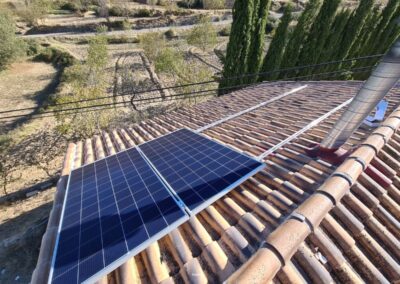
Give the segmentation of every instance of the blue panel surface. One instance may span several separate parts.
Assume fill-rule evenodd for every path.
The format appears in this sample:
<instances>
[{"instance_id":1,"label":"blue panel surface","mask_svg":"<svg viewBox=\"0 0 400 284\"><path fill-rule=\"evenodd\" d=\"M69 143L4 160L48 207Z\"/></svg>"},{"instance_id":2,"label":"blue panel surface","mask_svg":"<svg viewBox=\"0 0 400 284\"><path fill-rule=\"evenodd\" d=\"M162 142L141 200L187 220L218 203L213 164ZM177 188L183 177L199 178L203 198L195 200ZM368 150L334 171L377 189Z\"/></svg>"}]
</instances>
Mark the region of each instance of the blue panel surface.
<instances>
[{"instance_id":1,"label":"blue panel surface","mask_svg":"<svg viewBox=\"0 0 400 284\"><path fill-rule=\"evenodd\" d=\"M94 280L96 276L105 274L116 268L129 258L144 249L148 245L163 236L178 225L187 220L188 216L177 203L156 174L140 154L137 149L133 148L72 171L69 180L51 274L50 283L80 283L87 280Z\"/></svg>"},{"instance_id":2,"label":"blue panel surface","mask_svg":"<svg viewBox=\"0 0 400 284\"><path fill-rule=\"evenodd\" d=\"M222 145L203 136L186 129L182 129L141 145L139 147L157 171L182 200L192 213L197 213L222 196L249 177L264 168L265 164Z\"/></svg>"}]
</instances>

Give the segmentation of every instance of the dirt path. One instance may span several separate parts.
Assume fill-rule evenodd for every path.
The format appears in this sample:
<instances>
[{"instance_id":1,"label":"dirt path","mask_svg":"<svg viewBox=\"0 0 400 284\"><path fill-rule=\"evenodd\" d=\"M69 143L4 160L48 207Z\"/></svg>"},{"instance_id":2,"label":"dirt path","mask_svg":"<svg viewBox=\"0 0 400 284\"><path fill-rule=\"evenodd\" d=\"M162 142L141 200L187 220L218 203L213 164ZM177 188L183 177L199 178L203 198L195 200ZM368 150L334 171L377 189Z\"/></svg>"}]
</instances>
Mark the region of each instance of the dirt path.
<instances>
[{"instance_id":1,"label":"dirt path","mask_svg":"<svg viewBox=\"0 0 400 284\"><path fill-rule=\"evenodd\" d=\"M182 26L169 26L157 28L148 28L137 30L133 30L111 31L107 32L106 35L114 36L119 35L132 36L155 32L165 32L171 29L177 31L183 31L188 30L194 27L196 25L186 25ZM73 33L70 32L66 33L51 33L45 34L23 35L20 37L28 39L36 38L59 37L65 36L72 37L89 37L94 36L97 34L92 32L82 33ZM230 25L232 22L232 20L223 20L225 21L213 22L213 26L221 26Z\"/></svg>"}]
</instances>

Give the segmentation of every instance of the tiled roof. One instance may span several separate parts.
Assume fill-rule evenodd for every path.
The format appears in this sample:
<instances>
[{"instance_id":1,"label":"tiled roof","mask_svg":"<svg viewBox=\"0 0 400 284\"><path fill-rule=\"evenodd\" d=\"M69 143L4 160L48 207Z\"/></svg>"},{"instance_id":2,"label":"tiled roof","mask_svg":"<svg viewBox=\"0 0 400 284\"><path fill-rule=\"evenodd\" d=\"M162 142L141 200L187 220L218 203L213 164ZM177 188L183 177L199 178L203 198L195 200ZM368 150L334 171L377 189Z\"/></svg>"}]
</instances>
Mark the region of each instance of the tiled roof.
<instances>
[{"instance_id":1,"label":"tiled roof","mask_svg":"<svg viewBox=\"0 0 400 284\"><path fill-rule=\"evenodd\" d=\"M351 156L338 167L308 156L304 150L312 143L320 142L342 111L337 112L266 158L267 168L251 178L184 224L149 247L103 279L101 283L218 283L226 280L233 283L257 283L274 282L291 283L312 282L319 283L342 282L395 282L400 280L400 177L400 135L393 133L400 127L400 109L395 109L400 100L400 88L394 88L386 98L389 102L388 117L377 130L358 130L346 143L345 148L357 147ZM43 239L38 265L33 276L34 283L43 283L47 278L67 177L71 168L86 164L182 127L196 129L228 115L252 106L301 85L300 82L263 85L238 91L232 94L148 120L124 129L118 129L69 146L48 227ZM298 92L205 131L205 135L257 156L302 128L309 123L355 95L360 86L360 82L307 82L308 87Z\"/></svg>"}]
</instances>

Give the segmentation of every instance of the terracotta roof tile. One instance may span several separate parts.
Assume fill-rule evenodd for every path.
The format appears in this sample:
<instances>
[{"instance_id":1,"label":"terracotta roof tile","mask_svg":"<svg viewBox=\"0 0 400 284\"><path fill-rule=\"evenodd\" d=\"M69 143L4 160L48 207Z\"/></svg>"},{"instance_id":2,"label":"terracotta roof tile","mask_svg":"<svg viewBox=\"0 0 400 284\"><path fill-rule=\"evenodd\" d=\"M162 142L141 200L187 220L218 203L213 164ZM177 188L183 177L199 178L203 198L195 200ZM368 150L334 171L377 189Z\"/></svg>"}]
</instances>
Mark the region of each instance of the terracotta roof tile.
<instances>
[{"instance_id":1,"label":"terracotta roof tile","mask_svg":"<svg viewBox=\"0 0 400 284\"><path fill-rule=\"evenodd\" d=\"M359 129L346 143L345 148L357 147L348 160L338 167L308 156L305 150L313 143L319 143L339 116L341 111L334 114L266 158L267 168L247 181L191 219L102 279L102 283L215 283L225 281L236 283L282 283L377 282L386 283L399 281L400 197L400 136L390 126L396 129L400 126L400 110L394 111L400 98L399 88L395 88L386 98L389 102L388 118L383 124L388 126L375 130ZM299 83L266 84L238 91L230 95L215 99L150 119L123 129L117 129L69 146L48 227L43 239L38 265L33 276L33 283L45 283L49 268L67 177L71 168L75 168L183 127L198 128L274 97L296 87ZM241 151L258 155L294 133L315 119L352 97L360 86L359 82L307 82L308 87L296 93L206 130L204 134ZM364 170L364 163L373 165L368 170Z\"/></svg>"}]
</instances>

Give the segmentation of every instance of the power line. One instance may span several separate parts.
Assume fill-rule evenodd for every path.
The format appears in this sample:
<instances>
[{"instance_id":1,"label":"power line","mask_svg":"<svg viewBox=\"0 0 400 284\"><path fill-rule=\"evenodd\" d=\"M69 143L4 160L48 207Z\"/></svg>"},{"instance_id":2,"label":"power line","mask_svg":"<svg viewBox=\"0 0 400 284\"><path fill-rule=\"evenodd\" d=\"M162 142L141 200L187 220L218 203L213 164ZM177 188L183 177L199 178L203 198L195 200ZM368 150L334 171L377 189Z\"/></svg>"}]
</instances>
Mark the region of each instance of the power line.
<instances>
[{"instance_id":1,"label":"power line","mask_svg":"<svg viewBox=\"0 0 400 284\"><path fill-rule=\"evenodd\" d=\"M76 110L88 110L79 112L80 113L91 111L96 111L109 109L122 107L126 107L127 102L118 102L114 103L111 103L96 105L66 109L55 110L36 114L14 115L13 116L1 117L0 121L4 123L7 119L16 118L20 118L30 116L32 116L31 119L38 118L50 117L60 113L66 115L77 114ZM150 103L155 102L158 100L162 100L162 102L173 101L183 99L193 98L200 97L208 96L214 92L221 89L234 89L244 87L250 87L254 88L261 84L265 84L266 82L260 82L258 83L236 85L236 86L217 89L204 90L188 93L183 93L169 96L166 100L160 97L156 98L146 98L133 101L136 102L141 102L146 101ZM339 74L341 73L350 72L354 74L357 73L363 73L368 71L375 66L367 66L364 67L349 69L338 71L320 73L301 76L294 77L278 80L273 81L269 81L266 83L273 83L285 81L293 79L298 79L319 76Z\"/></svg>"},{"instance_id":2,"label":"power line","mask_svg":"<svg viewBox=\"0 0 400 284\"><path fill-rule=\"evenodd\" d=\"M14 118L18 118L30 116L36 116L44 114L51 114L53 115L58 113L75 111L77 110L97 108L104 107L113 106L117 106L121 105L125 106L126 102L114 102L110 103L79 107L66 109L62 109L49 111L36 114L32 114L14 115L5 117L1 117L0 120L4 120ZM183 93L170 96L166 99L173 97L174 98L179 98L183 99L187 98L196 97L192 95L215 92L222 89L223 90L235 89L239 88L252 86L255 87L261 84L265 84L265 82L259 82L257 83L251 83L238 85L230 87L221 88L196 91L195 92ZM299 79L317 76L330 75L347 72L357 73L361 72L365 72L375 66L366 66L368 67L363 67L344 70L313 74L307 75L272 81L268 81L268 83L274 83L294 79ZM163 98L160 97L156 98L145 98L132 101L134 102L153 102L156 100L162 100ZM168 101L164 99L163 101Z\"/></svg>"},{"instance_id":3,"label":"power line","mask_svg":"<svg viewBox=\"0 0 400 284\"><path fill-rule=\"evenodd\" d=\"M366 56L361 57L342 60L333 61L310 65L306 65L297 67L293 67L265 72L262 72L224 78L219 79L227 80L242 79L242 78L258 76L271 74L279 72L283 72L297 70L323 66L341 63L355 61L360 60L364 60L383 56L385 54L378 54L374 55ZM139 91L135 93L136 95L148 93L153 92L159 92L165 90L182 88L200 85L204 85L214 83L219 81L215 79L213 80L172 86L161 88L156 88ZM44 107L49 107L67 105L80 103L100 100L111 99L122 96L129 96L133 94L119 94L114 96L106 96L94 98L61 103L55 104L49 104ZM30 107L28 108L24 108L16 109L12 110L0 111L0 114L32 110L36 110L36 107ZM296 76L291 78L286 78L283 80L288 80L297 78ZM239 85L234 87L240 87ZM219 88L222 90L224 88Z\"/></svg>"}]
</instances>

